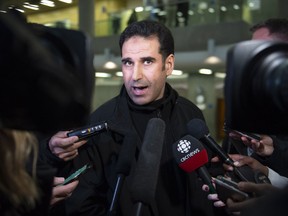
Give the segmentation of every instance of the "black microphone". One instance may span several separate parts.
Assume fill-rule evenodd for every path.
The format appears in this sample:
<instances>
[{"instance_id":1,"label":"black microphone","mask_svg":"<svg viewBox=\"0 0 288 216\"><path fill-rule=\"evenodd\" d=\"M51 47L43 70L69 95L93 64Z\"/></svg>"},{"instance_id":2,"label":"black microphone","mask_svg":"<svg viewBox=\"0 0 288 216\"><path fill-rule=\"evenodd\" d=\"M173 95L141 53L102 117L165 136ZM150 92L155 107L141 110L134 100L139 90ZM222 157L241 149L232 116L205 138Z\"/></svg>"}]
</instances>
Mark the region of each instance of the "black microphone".
<instances>
[{"instance_id":1,"label":"black microphone","mask_svg":"<svg viewBox=\"0 0 288 216\"><path fill-rule=\"evenodd\" d=\"M135 204L135 215L138 216L142 214L142 209L143 205L148 205L154 200L159 171L161 159L163 145L165 132L165 122L158 118L153 118L149 120L147 125L142 145L136 166L132 184L131 185L131 197Z\"/></svg>"},{"instance_id":2,"label":"black microphone","mask_svg":"<svg viewBox=\"0 0 288 216\"><path fill-rule=\"evenodd\" d=\"M68 137L74 136L78 136L79 140L79 141L90 137L100 133L103 132L108 131L108 123L105 121L97 123L96 124L79 128L75 129L68 133L67 134Z\"/></svg>"},{"instance_id":3,"label":"black microphone","mask_svg":"<svg viewBox=\"0 0 288 216\"><path fill-rule=\"evenodd\" d=\"M233 167L233 171L240 180L245 181L255 182L259 183L260 182L265 183L269 182L268 177L264 178L263 177L264 173L260 178L257 177L261 175L256 175L252 169L252 168L247 165L241 167L237 167L235 166L233 161L229 156L222 148L210 135L209 130L204 121L200 119L195 118L190 121L187 125L189 134L193 136L199 140L207 146L215 153L217 154L222 161L228 165L234 166Z\"/></svg>"},{"instance_id":4,"label":"black microphone","mask_svg":"<svg viewBox=\"0 0 288 216\"><path fill-rule=\"evenodd\" d=\"M202 180L204 183L208 185L211 193L216 193L215 189L212 183L212 179L205 165L208 161L208 155L206 150L199 140L198 140L190 135L187 135L182 138L173 144L172 149L173 147L173 154L175 159L177 163L181 169L188 173L195 171L196 171L198 175Z\"/></svg>"},{"instance_id":5,"label":"black microphone","mask_svg":"<svg viewBox=\"0 0 288 216\"><path fill-rule=\"evenodd\" d=\"M129 175L131 168L133 159L134 159L137 143L137 135L131 132L125 136L124 139L123 144L120 151L116 166L117 179L113 195L112 201L109 208L108 214L109 216L116 215L117 215L117 205L119 200L125 177Z\"/></svg>"},{"instance_id":6,"label":"black microphone","mask_svg":"<svg viewBox=\"0 0 288 216\"><path fill-rule=\"evenodd\" d=\"M187 125L187 126L189 134L196 138L209 147L212 151L218 155L223 162L229 165L234 166L234 162L222 148L210 135L209 130L204 121L200 119L195 118L189 121Z\"/></svg>"}]
</instances>

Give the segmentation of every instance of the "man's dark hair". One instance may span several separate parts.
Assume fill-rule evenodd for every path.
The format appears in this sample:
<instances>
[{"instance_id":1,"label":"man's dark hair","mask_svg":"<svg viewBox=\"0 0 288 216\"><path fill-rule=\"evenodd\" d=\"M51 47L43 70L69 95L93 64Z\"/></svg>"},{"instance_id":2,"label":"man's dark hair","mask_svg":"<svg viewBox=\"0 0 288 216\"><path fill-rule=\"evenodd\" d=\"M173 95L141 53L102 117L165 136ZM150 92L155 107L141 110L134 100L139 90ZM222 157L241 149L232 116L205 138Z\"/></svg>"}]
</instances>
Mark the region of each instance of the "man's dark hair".
<instances>
[{"instance_id":1,"label":"man's dark hair","mask_svg":"<svg viewBox=\"0 0 288 216\"><path fill-rule=\"evenodd\" d=\"M134 22L127 26L125 30L121 33L119 41L120 50L122 55L122 47L125 41L129 39L134 36L139 36L147 38L149 37L153 37L154 36L158 38L160 44L160 48L159 52L162 56L163 60L165 60L170 54L174 54L174 40L171 31L164 25L159 22L155 21L147 20L141 20L143 21Z\"/></svg>"},{"instance_id":2,"label":"man's dark hair","mask_svg":"<svg viewBox=\"0 0 288 216\"><path fill-rule=\"evenodd\" d=\"M259 29L262 28L267 28L269 31L271 35L275 35L278 38L284 41L288 41L288 20L284 18L270 18L251 27L250 30L253 33Z\"/></svg>"}]
</instances>

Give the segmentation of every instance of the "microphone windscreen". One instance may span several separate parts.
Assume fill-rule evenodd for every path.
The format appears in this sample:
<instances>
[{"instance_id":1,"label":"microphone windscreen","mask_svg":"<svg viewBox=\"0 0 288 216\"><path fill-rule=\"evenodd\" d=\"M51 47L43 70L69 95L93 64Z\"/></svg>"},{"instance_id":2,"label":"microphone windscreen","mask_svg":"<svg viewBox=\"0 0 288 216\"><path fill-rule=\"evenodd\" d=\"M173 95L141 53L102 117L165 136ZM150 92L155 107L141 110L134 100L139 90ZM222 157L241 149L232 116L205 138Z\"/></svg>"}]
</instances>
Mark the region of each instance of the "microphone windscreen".
<instances>
[{"instance_id":1,"label":"microphone windscreen","mask_svg":"<svg viewBox=\"0 0 288 216\"><path fill-rule=\"evenodd\" d=\"M135 134L131 132L129 134L125 135L122 147L121 148L117 162L116 168L116 172L119 174L122 174L126 176L129 175L131 169L131 165L135 154L137 143L137 139L138 141L136 134Z\"/></svg>"},{"instance_id":2,"label":"microphone windscreen","mask_svg":"<svg viewBox=\"0 0 288 216\"><path fill-rule=\"evenodd\" d=\"M187 125L188 131L188 133L197 139L200 139L206 135L209 134L209 130L207 126L203 120L197 118L193 118L195 119L190 120Z\"/></svg>"},{"instance_id":3,"label":"microphone windscreen","mask_svg":"<svg viewBox=\"0 0 288 216\"><path fill-rule=\"evenodd\" d=\"M201 145L200 141L190 135L187 135L182 138L173 144L173 151L174 157L176 161L180 168L186 172L191 172L201 167L207 163L208 161L208 155L206 150L202 144Z\"/></svg>"},{"instance_id":4,"label":"microphone windscreen","mask_svg":"<svg viewBox=\"0 0 288 216\"><path fill-rule=\"evenodd\" d=\"M131 196L134 202L140 202L148 204L154 199L158 177L161 158L164 139L165 131L165 122L158 118L153 118L149 120L147 125L142 145L136 167L131 186Z\"/></svg>"}]
</instances>

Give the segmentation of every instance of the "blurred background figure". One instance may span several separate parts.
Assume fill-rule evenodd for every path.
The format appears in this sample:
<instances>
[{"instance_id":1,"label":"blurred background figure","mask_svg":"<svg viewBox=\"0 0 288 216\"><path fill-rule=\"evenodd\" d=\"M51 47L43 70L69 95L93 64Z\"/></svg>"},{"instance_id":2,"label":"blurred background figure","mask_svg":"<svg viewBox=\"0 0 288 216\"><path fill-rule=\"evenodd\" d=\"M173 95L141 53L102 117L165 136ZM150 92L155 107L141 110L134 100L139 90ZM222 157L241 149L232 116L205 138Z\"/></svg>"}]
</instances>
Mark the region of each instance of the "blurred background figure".
<instances>
[{"instance_id":1,"label":"blurred background figure","mask_svg":"<svg viewBox=\"0 0 288 216\"><path fill-rule=\"evenodd\" d=\"M183 26L187 26L188 24L188 19L189 13L188 15L189 7L189 2L180 0L178 0L177 7L176 25L176 27Z\"/></svg>"},{"instance_id":2,"label":"blurred background figure","mask_svg":"<svg viewBox=\"0 0 288 216\"><path fill-rule=\"evenodd\" d=\"M166 18L165 22L166 26L170 27L169 28L177 26L176 25L176 16L177 8L176 1L174 0L163 0L164 9L166 12Z\"/></svg>"}]
</instances>

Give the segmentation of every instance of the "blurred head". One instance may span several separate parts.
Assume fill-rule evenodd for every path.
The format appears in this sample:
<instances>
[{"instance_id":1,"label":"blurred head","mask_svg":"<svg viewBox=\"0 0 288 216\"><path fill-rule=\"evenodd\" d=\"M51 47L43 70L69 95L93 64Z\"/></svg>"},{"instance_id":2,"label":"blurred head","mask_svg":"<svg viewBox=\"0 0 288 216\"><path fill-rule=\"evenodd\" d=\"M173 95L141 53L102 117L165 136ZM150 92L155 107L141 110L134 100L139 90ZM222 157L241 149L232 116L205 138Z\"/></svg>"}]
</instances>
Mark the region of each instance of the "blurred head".
<instances>
[{"instance_id":1,"label":"blurred head","mask_svg":"<svg viewBox=\"0 0 288 216\"><path fill-rule=\"evenodd\" d=\"M1 199L3 198L12 206L16 208L23 207L28 208L32 208L35 204L39 196L38 191L36 184L35 177L36 161L38 149L38 143L36 137L32 133L24 131L8 129L4 129L0 128L0 156L1 160L0 167L0 193ZM33 163L33 175L35 176L30 176L26 170L27 163L30 156L34 156Z\"/></svg>"},{"instance_id":2,"label":"blurred head","mask_svg":"<svg viewBox=\"0 0 288 216\"><path fill-rule=\"evenodd\" d=\"M122 68L124 84L129 96L133 102L139 105L147 104L163 97L165 88L166 78L172 73L174 66L174 40L170 30L159 22L151 21L141 21L133 23L126 28L120 37L119 44L121 52L122 62Z\"/></svg>"},{"instance_id":3,"label":"blurred head","mask_svg":"<svg viewBox=\"0 0 288 216\"><path fill-rule=\"evenodd\" d=\"M90 41L83 32L64 29L47 27L42 25L34 24L28 24L24 20L13 14L9 13L0 13L0 33L1 37L0 44L0 99L1 103L0 110L0 128L8 128L53 133L59 130L70 129L74 127L79 127L87 123L88 118L90 111L91 98L95 75L93 69L92 53L90 51Z\"/></svg>"},{"instance_id":4,"label":"blurred head","mask_svg":"<svg viewBox=\"0 0 288 216\"><path fill-rule=\"evenodd\" d=\"M272 18L262 22L261 22L251 27L250 30L252 33L252 39L255 40L276 40L287 41L288 43L288 21L287 19L277 18Z\"/></svg>"}]
</instances>

